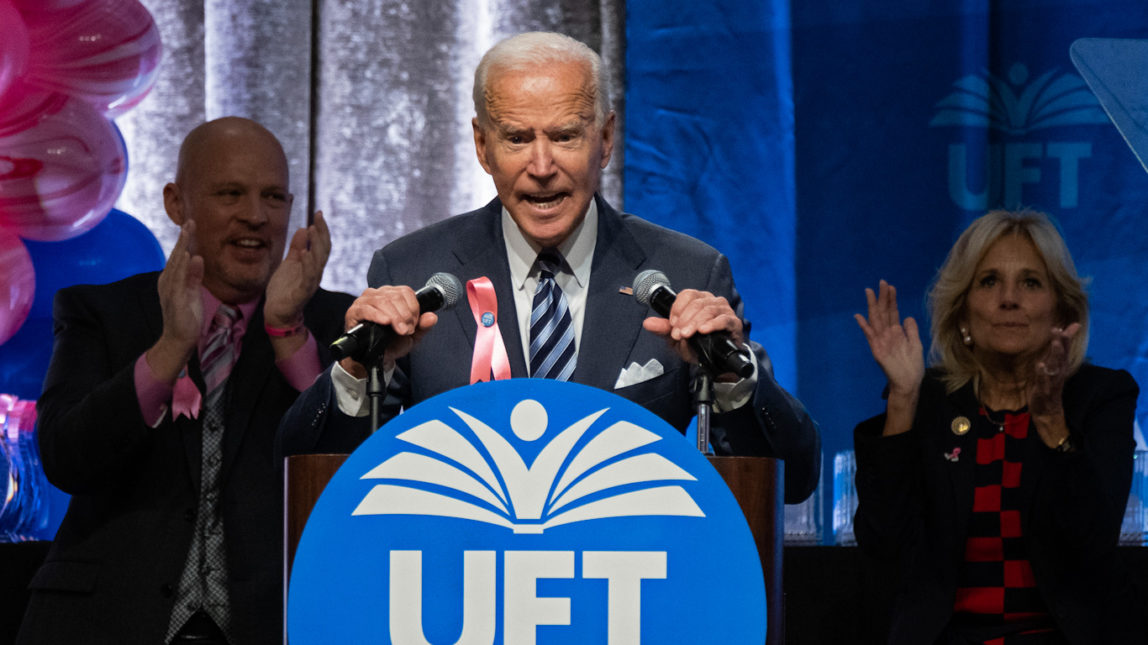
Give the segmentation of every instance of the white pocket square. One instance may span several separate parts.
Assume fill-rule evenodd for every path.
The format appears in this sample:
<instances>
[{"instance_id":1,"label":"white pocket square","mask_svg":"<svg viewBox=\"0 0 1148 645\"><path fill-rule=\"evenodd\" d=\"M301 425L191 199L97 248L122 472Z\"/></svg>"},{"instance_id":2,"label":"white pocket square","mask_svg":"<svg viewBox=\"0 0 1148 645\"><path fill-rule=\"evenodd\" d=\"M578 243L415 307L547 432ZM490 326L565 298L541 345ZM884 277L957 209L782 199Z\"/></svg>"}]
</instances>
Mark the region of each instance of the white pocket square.
<instances>
[{"instance_id":1,"label":"white pocket square","mask_svg":"<svg viewBox=\"0 0 1148 645\"><path fill-rule=\"evenodd\" d=\"M640 365L636 362L632 362L630 366L620 371L619 376L614 386L614 390L644 382L662 375L664 371L662 364L655 359L651 359L644 365Z\"/></svg>"}]
</instances>

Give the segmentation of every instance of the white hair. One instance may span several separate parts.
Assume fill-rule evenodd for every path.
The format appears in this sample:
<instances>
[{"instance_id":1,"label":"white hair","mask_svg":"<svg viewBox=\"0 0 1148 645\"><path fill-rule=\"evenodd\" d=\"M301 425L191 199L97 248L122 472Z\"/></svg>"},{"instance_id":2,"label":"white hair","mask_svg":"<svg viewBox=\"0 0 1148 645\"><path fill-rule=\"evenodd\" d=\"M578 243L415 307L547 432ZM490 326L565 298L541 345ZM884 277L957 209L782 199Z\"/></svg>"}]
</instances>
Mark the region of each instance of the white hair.
<instances>
[{"instance_id":1,"label":"white hair","mask_svg":"<svg viewBox=\"0 0 1148 645\"><path fill-rule=\"evenodd\" d=\"M486 127L490 124L486 106L486 88L491 69L496 68L500 71L531 70L548 63L580 62L587 65L591 73L591 90L595 96L595 116L597 125L603 124L610 111L607 80L598 54L587 45L569 36L554 32L527 32L503 40L486 52L475 71L473 90L473 99L476 113L480 126Z\"/></svg>"}]
</instances>

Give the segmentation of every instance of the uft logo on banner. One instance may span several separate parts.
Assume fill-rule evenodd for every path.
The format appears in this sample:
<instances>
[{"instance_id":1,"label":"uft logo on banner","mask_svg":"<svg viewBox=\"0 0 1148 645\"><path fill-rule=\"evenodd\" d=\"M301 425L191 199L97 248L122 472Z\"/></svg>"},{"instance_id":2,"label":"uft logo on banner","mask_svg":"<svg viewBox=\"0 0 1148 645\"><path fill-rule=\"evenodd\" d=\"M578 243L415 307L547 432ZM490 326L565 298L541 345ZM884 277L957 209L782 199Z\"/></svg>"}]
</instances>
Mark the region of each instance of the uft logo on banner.
<instances>
[{"instance_id":1,"label":"uft logo on banner","mask_svg":"<svg viewBox=\"0 0 1148 645\"><path fill-rule=\"evenodd\" d=\"M1108 124L1108 120L1095 97L1078 75L1048 71L1031 80L1027 66L1017 63L1010 68L1006 79L988 73L966 76L953 83L953 91L936 104L936 112L929 125L935 127L984 128L993 134L985 152L983 140L970 151L970 143L963 141L949 144L948 194L956 205L966 210L981 211L989 207L1015 208L1032 200L1025 195L1024 186L1048 184L1056 190L1057 204L1062 210L1079 206L1079 169L1092 155L1092 142L1085 140L1051 140L1039 137L1038 132L1055 127ZM1077 137L1080 129L1070 129Z\"/></svg>"},{"instance_id":2,"label":"uft logo on banner","mask_svg":"<svg viewBox=\"0 0 1148 645\"><path fill-rule=\"evenodd\" d=\"M644 409L605 390L539 379L515 379L472 385L429 399L392 420L351 455L329 484L312 513L297 550L289 589L288 628L290 643L393 643L397 645L528 645L674 643L762 643L765 638L765 590L759 558L741 510L717 473L677 431Z\"/></svg>"}]
</instances>

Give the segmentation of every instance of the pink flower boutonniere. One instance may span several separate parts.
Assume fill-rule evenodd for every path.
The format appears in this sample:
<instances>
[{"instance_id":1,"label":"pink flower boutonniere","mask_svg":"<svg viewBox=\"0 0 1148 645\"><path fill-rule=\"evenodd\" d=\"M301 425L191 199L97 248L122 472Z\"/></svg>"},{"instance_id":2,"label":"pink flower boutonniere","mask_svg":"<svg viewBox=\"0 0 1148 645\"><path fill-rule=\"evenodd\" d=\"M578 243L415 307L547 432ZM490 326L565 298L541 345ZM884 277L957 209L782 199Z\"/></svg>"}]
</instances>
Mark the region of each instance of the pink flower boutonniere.
<instances>
[{"instance_id":1,"label":"pink flower boutonniere","mask_svg":"<svg viewBox=\"0 0 1148 645\"><path fill-rule=\"evenodd\" d=\"M951 452L944 453L944 458L951 462L955 462L959 461L961 451L961 447L954 447Z\"/></svg>"}]
</instances>

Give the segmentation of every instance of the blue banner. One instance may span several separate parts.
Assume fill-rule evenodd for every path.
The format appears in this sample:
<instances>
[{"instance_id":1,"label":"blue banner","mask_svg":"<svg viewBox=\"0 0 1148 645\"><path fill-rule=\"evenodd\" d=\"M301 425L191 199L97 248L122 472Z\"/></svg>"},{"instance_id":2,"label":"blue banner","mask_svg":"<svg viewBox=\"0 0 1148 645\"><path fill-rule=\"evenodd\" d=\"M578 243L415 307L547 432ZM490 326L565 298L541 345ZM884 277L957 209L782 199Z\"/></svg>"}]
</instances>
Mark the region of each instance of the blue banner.
<instances>
[{"instance_id":1,"label":"blue banner","mask_svg":"<svg viewBox=\"0 0 1148 645\"><path fill-rule=\"evenodd\" d=\"M799 391L824 429L826 454L851 447L851 429L860 419L883 410L880 392L885 383L851 314L864 311L863 288L883 278L897 286L902 313L926 323L924 292L960 231L989 208L1028 206L1057 218L1082 275L1091 276L1092 339L1089 356L1096 364L1129 369L1142 384L1148 383L1148 364L1144 363L1146 292L1141 276L1148 251L1148 221L1141 215L1148 200L1148 177L1071 62L1069 48L1081 36L1140 36L1148 22L1148 2L1018 2L922 5L916 2L865 4L848 9L833 2L795 3L793 20L798 230L796 275L799 307ZM1141 399L1140 421L1145 422L1148 408Z\"/></svg>"},{"instance_id":2,"label":"blue banner","mask_svg":"<svg viewBox=\"0 0 1148 645\"><path fill-rule=\"evenodd\" d=\"M794 182L793 177L793 120L789 52L788 5L780 0L764 2L693 2L647 0L627 2L625 177L625 210L708 242L730 258L737 287L745 301L752 337L768 349L780 382L796 387L796 331Z\"/></svg>"},{"instance_id":3,"label":"blue banner","mask_svg":"<svg viewBox=\"0 0 1148 645\"><path fill-rule=\"evenodd\" d=\"M852 316L865 310L864 288L885 279L897 286L902 315L912 315L927 329L924 294L955 238L975 218L991 208L1024 206L1046 211L1059 222L1082 275L1091 277L1092 338L1089 355L1093 363L1130 370L1140 383L1148 386L1148 292L1141 277L1148 252L1148 176L1070 59L1070 47L1081 38L1143 38L1148 24L1148 2L1032 1L901 2L658 2L630 0L627 15L626 209L705 239L729 255L758 339L778 361L782 383L794 389L822 426L826 459L852 446L851 428L860 420L881 411L884 381ZM1141 398L1139 423L1148 423L1148 399Z\"/></svg>"}]
</instances>

